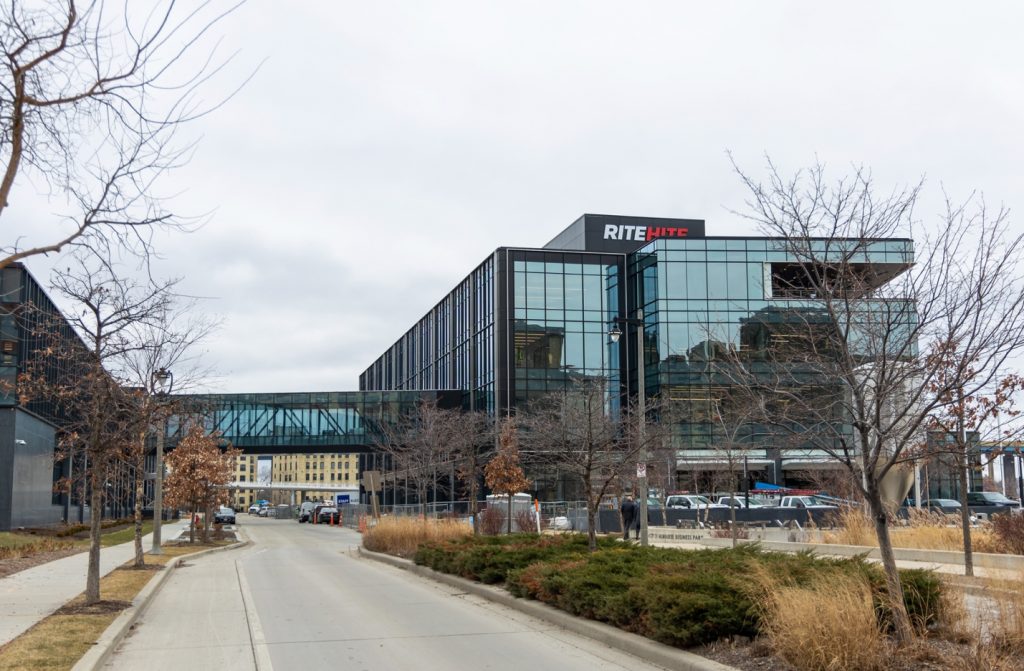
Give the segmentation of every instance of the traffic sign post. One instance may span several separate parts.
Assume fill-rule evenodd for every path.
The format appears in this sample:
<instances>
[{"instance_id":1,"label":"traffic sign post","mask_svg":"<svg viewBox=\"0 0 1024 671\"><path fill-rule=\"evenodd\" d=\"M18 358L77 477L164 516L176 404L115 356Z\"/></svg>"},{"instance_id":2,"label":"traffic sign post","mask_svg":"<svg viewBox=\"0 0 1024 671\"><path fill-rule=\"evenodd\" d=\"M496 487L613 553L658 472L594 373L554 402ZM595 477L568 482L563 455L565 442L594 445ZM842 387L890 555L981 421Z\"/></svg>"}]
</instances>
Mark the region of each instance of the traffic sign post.
<instances>
[{"instance_id":1,"label":"traffic sign post","mask_svg":"<svg viewBox=\"0 0 1024 671\"><path fill-rule=\"evenodd\" d=\"M363 486L369 492L373 515L374 519L379 519L380 515L379 510L379 506L376 494L380 488L381 476L381 471L365 471L363 475Z\"/></svg>"}]
</instances>

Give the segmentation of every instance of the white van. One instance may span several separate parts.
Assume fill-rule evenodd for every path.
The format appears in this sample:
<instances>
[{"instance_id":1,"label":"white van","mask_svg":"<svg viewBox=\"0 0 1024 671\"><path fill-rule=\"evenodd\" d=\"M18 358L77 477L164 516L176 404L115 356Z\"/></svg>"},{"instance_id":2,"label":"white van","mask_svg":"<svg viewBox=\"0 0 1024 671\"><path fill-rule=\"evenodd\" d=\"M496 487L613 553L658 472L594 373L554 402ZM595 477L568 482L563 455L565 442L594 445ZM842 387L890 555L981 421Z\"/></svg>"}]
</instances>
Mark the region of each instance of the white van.
<instances>
[{"instance_id":1,"label":"white van","mask_svg":"<svg viewBox=\"0 0 1024 671\"><path fill-rule=\"evenodd\" d=\"M307 522L312 522L312 516L317 504L310 501L306 501L301 504L299 509L298 520L300 523Z\"/></svg>"}]
</instances>

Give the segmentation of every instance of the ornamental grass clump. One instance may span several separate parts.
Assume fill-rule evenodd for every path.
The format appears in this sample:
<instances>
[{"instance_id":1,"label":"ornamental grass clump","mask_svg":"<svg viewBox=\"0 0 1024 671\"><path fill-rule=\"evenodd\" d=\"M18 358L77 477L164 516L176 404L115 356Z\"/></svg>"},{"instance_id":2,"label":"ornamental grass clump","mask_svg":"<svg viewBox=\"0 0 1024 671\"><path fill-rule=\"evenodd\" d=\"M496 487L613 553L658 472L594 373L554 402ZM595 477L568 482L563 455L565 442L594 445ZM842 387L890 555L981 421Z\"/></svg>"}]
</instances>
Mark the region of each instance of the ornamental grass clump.
<instances>
[{"instance_id":1,"label":"ornamental grass clump","mask_svg":"<svg viewBox=\"0 0 1024 671\"><path fill-rule=\"evenodd\" d=\"M885 668L893 646L883 629L876 612L877 596L866 576L857 574L816 576L808 584L798 585L763 570L755 570L750 575L758 589L755 604L760 616L759 632L775 654L800 671L879 671Z\"/></svg>"},{"instance_id":2,"label":"ornamental grass clump","mask_svg":"<svg viewBox=\"0 0 1024 671\"><path fill-rule=\"evenodd\" d=\"M363 536L363 546L368 550L390 554L405 558L411 558L423 543L432 543L472 536L472 529L469 525L457 520L444 519L438 520L415 517L382 517L376 525L367 529Z\"/></svg>"},{"instance_id":3,"label":"ornamental grass clump","mask_svg":"<svg viewBox=\"0 0 1024 671\"><path fill-rule=\"evenodd\" d=\"M893 547L950 551L963 551L963 538L959 514L952 515L910 508L905 526L890 526L890 537ZM836 530L823 535L824 543L873 547L877 547L878 543L873 524L863 509L847 508L838 513ZM975 552L1007 552L1006 546L990 525L982 525L971 530Z\"/></svg>"}]
</instances>

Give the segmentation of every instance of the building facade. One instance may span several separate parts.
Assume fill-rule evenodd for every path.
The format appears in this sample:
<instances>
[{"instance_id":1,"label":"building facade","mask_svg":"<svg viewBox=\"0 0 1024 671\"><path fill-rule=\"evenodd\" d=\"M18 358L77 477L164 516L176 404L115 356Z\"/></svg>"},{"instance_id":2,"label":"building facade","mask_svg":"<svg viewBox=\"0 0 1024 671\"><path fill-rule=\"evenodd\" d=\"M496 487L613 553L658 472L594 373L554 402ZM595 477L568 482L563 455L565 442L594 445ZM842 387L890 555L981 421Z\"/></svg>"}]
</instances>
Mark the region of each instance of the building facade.
<instances>
[{"instance_id":1,"label":"building facade","mask_svg":"<svg viewBox=\"0 0 1024 671\"><path fill-rule=\"evenodd\" d=\"M613 413L637 393L638 363L642 355L646 397L669 399L681 409L675 434L676 472L681 483L695 471L721 468L713 411L728 382L713 375L711 362L729 357L752 362L783 351L796 321L804 325L814 318L814 296L800 289L798 259L784 239L707 236L702 220L649 218L586 214L539 249L499 248L360 375L361 390L415 390L445 383L463 391L466 405L502 414L511 413L539 395L568 388L575 380L599 378L607 382L608 406ZM749 465L757 477L779 484L800 479L799 473L836 466L821 450L779 443L765 433L747 453ZM913 245L910 239L868 240L861 253L865 276L882 285L913 264ZM637 356L635 331L615 342L608 334L613 320L643 314L643 353ZM827 242L810 240L812 248Z\"/></svg>"},{"instance_id":2,"label":"building facade","mask_svg":"<svg viewBox=\"0 0 1024 671\"><path fill-rule=\"evenodd\" d=\"M0 530L47 525L67 519L85 519L86 507L80 499L80 488L74 489L70 497L57 491L54 485L76 465L57 458L57 432L62 418L50 404L39 400L19 401L16 391L17 376L23 369L33 352L42 348L44 335L50 327L59 329L61 336L75 342L80 341L41 286L21 263L0 270ZM58 357L50 357L45 363L43 373L49 377L58 375L64 364Z\"/></svg>"}]
</instances>

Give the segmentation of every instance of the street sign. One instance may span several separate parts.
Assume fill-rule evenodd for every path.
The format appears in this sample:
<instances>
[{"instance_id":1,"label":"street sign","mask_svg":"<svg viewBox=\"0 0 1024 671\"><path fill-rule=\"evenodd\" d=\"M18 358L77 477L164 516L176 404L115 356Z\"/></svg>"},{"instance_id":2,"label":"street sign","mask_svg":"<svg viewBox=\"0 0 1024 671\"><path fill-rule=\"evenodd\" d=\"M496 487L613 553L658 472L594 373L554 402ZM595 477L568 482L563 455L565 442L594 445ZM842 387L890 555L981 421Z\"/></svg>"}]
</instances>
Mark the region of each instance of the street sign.
<instances>
[{"instance_id":1,"label":"street sign","mask_svg":"<svg viewBox=\"0 0 1024 671\"><path fill-rule=\"evenodd\" d=\"M336 505L348 504L351 502L350 495L348 494L336 494Z\"/></svg>"},{"instance_id":2,"label":"street sign","mask_svg":"<svg viewBox=\"0 0 1024 671\"><path fill-rule=\"evenodd\" d=\"M637 478L645 478L647 475L646 470L648 466L644 463L637 463Z\"/></svg>"},{"instance_id":3,"label":"street sign","mask_svg":"<svg viewBox=\"0 0 1024 671\"><path fill-rule=\"evenodd\" d=\"M375 493L380 489L381 477L381 471L364 471L362 480L364 488L368 490L371 493Z\"/></svg>"}]
</instances>

